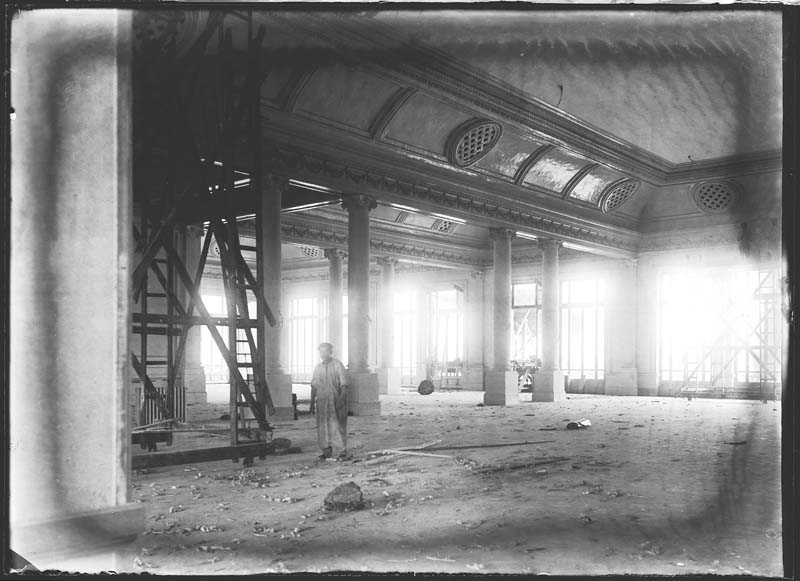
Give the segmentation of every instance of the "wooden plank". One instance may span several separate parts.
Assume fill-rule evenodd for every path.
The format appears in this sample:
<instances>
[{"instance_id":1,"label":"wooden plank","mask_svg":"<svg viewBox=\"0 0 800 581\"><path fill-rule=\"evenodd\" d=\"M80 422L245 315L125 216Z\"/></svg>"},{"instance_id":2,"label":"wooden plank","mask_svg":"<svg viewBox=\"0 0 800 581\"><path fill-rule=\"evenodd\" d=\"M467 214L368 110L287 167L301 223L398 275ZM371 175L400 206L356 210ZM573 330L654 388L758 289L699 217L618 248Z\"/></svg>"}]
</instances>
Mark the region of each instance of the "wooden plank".
<instances>
[{"instance_id":1,"label":"wooden plank","mask_svg":"<svg viewBox=\"0 0 800 581\"><path fill-rule=\"evenodd\" d=\"M174 318L173 324L191 326L205 325L209 322L217 326L227 327L229 323L229 319L225 317L210 317L206 318L201 316L181 316ZM134 323L155 324L159 324L163 325L167 324L167 316L162 314L152 314L132 313ZM248 327L257 329L258 323L256 319L236 318L236 326L240 328Z\"/></svg>"},{"instance_id":2,"label":"wooden plank","mask_svg":"<svg viewBox=\"0 0 800 581\"><path fill-rule=\"evenodd\" d=\"M137 470L159 467L227 460L242 457L260 457L275 453L277 448L274 442L267 442L248 443L231 446L169 452L133 455L131 461L132 469Z\"/></svg>"}]
</instances>

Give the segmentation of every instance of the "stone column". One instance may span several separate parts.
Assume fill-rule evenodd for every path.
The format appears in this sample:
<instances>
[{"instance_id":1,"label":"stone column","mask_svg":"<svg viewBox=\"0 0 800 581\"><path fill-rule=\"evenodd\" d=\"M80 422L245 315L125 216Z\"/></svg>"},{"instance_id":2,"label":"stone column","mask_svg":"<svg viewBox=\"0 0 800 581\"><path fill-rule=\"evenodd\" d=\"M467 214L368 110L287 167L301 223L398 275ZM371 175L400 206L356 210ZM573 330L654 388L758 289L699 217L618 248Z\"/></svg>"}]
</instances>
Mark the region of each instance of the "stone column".
<instances>
[{"instance_id":1,"label":"stone column","mask_svg":"<svg viewBox=\"0 0 800 581\"><path fill-rule=\"evenodd\" d=\"M510 369L511 339L513 325L512 310L511 263L511 241L515 234L513 230L502 228L491 228L490 237L493 241L494 252L493 257L494 274L493 289L493 331L494 341L492 369L486 373L486 380L484 400L485 405L515 405L519 403L519 395L516 372Z\"/></svg>"},{"instance_id":2,"label":"stone column","mask_svg":"<svg viewBox=\"0 0 800 581\"><path fill-rule=\"evenodd\" d=\"M10 548L39 568L87 572L132 570L131 558L118 551L145 529L144 505L130 503L130 335L132 254L131 95L130 71L132 14L126 10L93 10L23 11L16 15L11 32L11 100L17 116L11 123L11 177L10 238L14 243L10 259L9 366L9 508Z\"/></svg>"},{"instance_id":3,"label":"stone column","mask_svg":"<svg viewBox=\"0 0 800 581\"><path fill-rule=\"evenodd\" d=\"M282 336L284 332L282 309L282 296L281 273L282 264L281 245L281 213L282 197L288 184L287 179L267 173L264 177L262 195L257 210L259 227L257 233L258 261L258 273L263 282L264 296L270 309L277 320L276 326L265 325L265 346L264 353L267 384L276 411L272 417L276 419L293 419L291 375L285 372L281 355ZM258 312L259 317L264 316Z\"/></svg>"},{"instance_id":4,"label":"stone column","mask_svg":"<svg viewBox=\"0 0 800 581\"><path fill-rule=\"evenodd\" d=\"M183 383L186 388L186 404L201 403L207 403L205 373L202 365L201 326L192 326L188 332L183 365ZM191 225L184 229L185 252L184 257L185 263L189 272L193 277L199 263L203 240L203 227ZM183 304L188 304L188 293L186 294L187 301Z\"/></svg>"},{"instance_id":5,"label":"stone column","mask_svg":"<svg viewBox=\"0 0 800 581\"><path fill-rule=\"evenodd\" d=\"M380 257L377 261L381 268L380 287L379 293L380 305L378 320L378 328L380 339L379 345L380 349L380 366L378 370L379 394L399 394L401 390L401 371L394 359L395 352L394 305L394 292L395 266L398 261L393 257Z\"/></svg>"},{"instance_id":6,"label":"stone column","mask_svg":"<svg viewBox=\"0 0 800 581\"><path fill-rule=\"evenodd\" d=\"M637 298L637 260L623 260L610 279L606 293L605 320L605 348L606 356L605 391L606 395L637 395L636 341L637 323L636 310Z\"/></svg>"},{"instance_id":7,"label":"stone column","mask_svg":"<svg viewBox=\"0 0 800 581\"><path fill-rule=\"evenodd\" d=\"M348 413L355 415L371 415L380 413L379 391L377 375L370 370L368 361L369 355L369 273L370 229L369 212L377 206L375 199L366 195L344 195L341 205L348 211L348 274L347 278L348 290L348 367L350 383L348 394Z\"/></svg>"},{"instance_id":8,"label":"stone column","mask_svg":"<svg viewBox=\"0 0 800 581\"><path fill-rule=\"evenodd\" d=\"M329 307L328 336L327 341L331 343L334 347L334 353L337 359L342 352L344 343L343 334L343 258L345 254L342 250L336 249L324 249L324 255L329 261L329 290L328 303Z\"/></svg>"},{"instance_id":9,"label":"stone column","mask_svg":"<svg viewBox=\"0 0 800 581\"><path fill-rule=\"evenodd\" d=\"M540 239L539 244L542 254L542 368L535 374L533 387L532 402L551 402L565 399L564 376L559 367L559 348L560 344L559 321L560 316L558 248L563 244L559 241L548 239Z\"/></svg>"}]
</instances>

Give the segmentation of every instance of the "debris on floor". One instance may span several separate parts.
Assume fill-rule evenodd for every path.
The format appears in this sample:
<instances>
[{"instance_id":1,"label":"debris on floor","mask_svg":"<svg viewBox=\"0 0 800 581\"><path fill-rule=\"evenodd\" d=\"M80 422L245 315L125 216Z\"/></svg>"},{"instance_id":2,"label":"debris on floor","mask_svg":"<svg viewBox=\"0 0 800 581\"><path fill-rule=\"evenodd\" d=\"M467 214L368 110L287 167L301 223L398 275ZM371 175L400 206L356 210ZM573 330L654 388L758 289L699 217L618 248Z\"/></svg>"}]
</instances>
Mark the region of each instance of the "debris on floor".
<instances>
[{"instance_id":1,"label":"debris on floor","mask_svg":"<svg viewBox=\"0 0 800 581\"><path fill-rule=\"evenodd\" d=\"M364 507L363 493L360 487L351 481L338 486L327 495L324 501L324 506L326 510L333 511L347 511L358 510Z\"/></svg>"},{"instance_id":2,"label":"debris on floor","mask_svg":"<svg viewBox=\"0 0 800 581\"><path fill-rule=\"evenodd\" d=\"M566 429L571 430L584 429L589 427L592 425L589 419L583 419L576 421L571 421L567 424Z\"/></svg>"}]
</instances>

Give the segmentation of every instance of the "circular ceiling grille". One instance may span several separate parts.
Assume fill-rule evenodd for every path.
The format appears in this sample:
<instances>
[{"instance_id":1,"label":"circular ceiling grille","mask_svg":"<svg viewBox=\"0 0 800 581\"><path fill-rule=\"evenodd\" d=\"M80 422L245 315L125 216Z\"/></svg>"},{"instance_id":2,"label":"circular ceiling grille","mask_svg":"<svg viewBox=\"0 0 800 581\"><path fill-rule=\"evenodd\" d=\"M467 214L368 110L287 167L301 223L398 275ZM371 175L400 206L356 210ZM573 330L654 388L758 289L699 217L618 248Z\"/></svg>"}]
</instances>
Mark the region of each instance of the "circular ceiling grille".
<instances>
[{"instance_id":1,"label":"circular ceiling grille","mask_svg":"<svg viewBox=\"0 0 800 581\"><path fill-rule=\"evenodd\" d=\"M698 184L694 189L693 195L695 203L701 210L711 213L722 212L731 206L735 199L735 190L730 184L716 181L711 181Z\"/></svg>"},{"instance_id":2,"label":"circular ceiling grille","mask_svg":"<svg viewBox=\"0 0 800 581\"><path fill-rule=\"evenodd\" d=\"M324 252L321 248L308 246L300 246L301 252L305 255L312 258L320 258L324 257Z\"/></svg>"},{"instance_id":3,"label":"circular ceiling grille","mask_svg":"<svg viewBox=\"0 0 800 581\"><path fill-rule=\"evenodd\" d=\"M460 167L464 167L473 163L488 153L498 142L502 132L502 126L498 123L483 119L478 121L473 120L455 130L451 136L448 148L448 157L452 163Z\"/></svg>"},{"instance_id":4,"label":"circular ceiling grille","mask_svg":"<svg viewBox=\"0 0 800 581\"><path fill-rule=\"evenodd\" d=\"M606 213L612 212L632 197L639 187L641 182L636 180L627 180L610 186L602 198L601 207L602 211Z\"/></svg>"}]
</instances>

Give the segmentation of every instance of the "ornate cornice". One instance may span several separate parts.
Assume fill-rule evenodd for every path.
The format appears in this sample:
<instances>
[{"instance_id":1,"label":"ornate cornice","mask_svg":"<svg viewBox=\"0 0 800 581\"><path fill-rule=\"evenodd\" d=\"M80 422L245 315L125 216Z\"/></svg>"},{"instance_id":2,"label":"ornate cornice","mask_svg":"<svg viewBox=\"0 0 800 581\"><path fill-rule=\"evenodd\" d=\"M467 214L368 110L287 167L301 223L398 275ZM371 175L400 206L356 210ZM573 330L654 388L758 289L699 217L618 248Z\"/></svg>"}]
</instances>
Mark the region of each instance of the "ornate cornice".
<instances>
[{"instance_id":1,"label":"ornate cornice","mask_svg":"<svg viewBox=\"0 0 800 581\"><path fill-rule=\"evenodd\" d=\"M487 252L476 253L475 249L460 247L450 247L443 245L433 245L420 241L410 241L399 238L395 239L373 237L370 241L370 251L374 254L387 255L457 266L475 267L485 265L491 260ZM346 231L331 224L294 221L284 219L280 227L283 241L299 243L322 247L346 248L348 240Z\"/></svg>"},{"instance_id":2,"label":"ornate cornice","mask_svg":"<svg viewBox=\"0 0 800 581\"><path fill-rule=\"evenodd\" d=\"M287 173L302 172L338 181L344 189L354 186L403 198L405 202L421 202L435 206L447 213L454 212L464 215L483 225L505 226L515 230L523 229L535 234L577 241L616 250L629 255L633 254L637 248L638 236L622 234L614 230L603 230L586 225L571 224L565 220L537 215L532 212L490 201L462 192L454 192L424 184L416 183L381 170L323 158L318 154L284 146L272 146L267 153L267 162L276 172L278 168Z\"/></svg>"}]
</instances>

